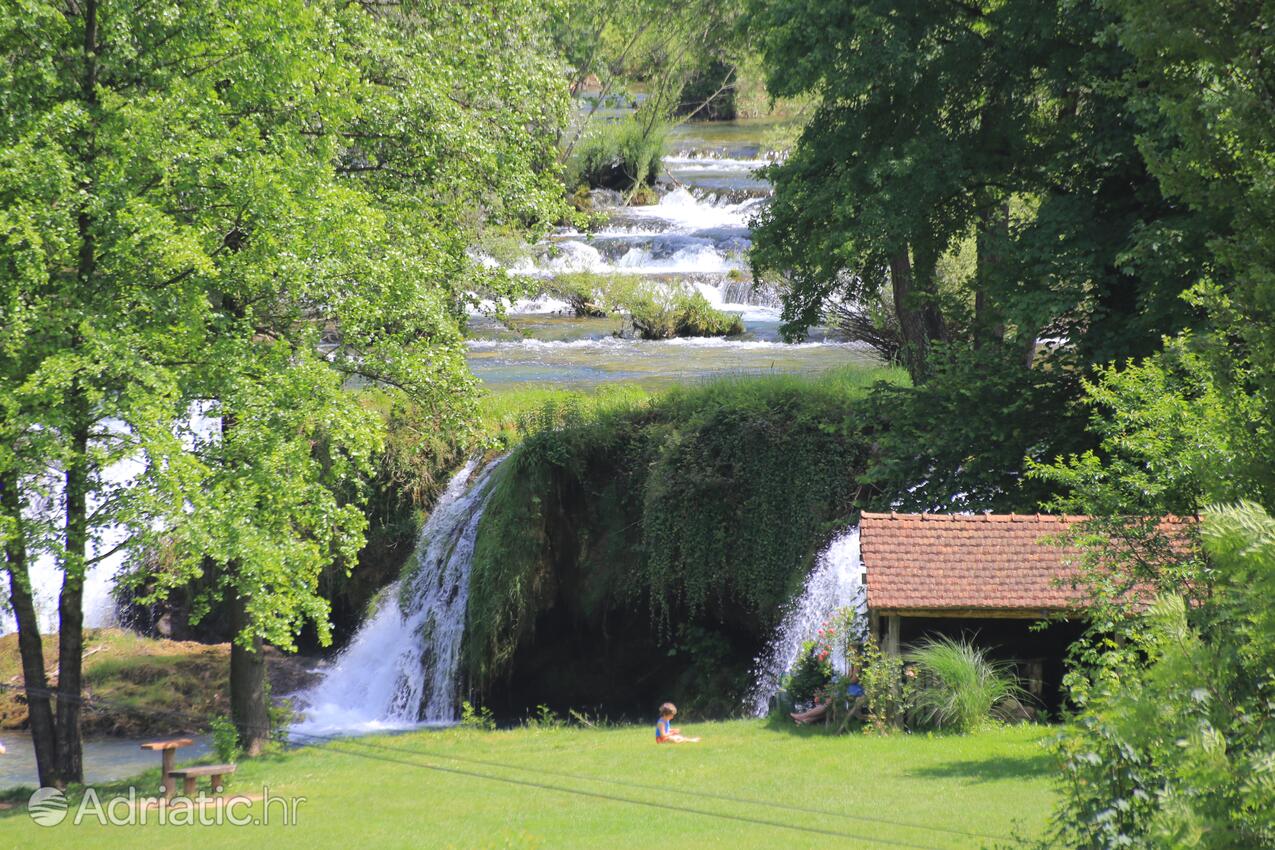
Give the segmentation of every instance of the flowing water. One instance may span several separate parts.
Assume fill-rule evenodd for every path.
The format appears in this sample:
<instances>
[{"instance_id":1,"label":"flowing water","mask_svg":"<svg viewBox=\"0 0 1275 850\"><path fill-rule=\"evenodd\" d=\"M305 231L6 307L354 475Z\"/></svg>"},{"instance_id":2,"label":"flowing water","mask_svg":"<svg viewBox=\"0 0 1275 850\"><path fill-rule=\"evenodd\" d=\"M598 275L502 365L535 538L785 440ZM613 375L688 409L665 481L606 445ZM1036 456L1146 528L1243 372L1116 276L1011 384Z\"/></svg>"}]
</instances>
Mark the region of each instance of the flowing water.
<instances>
[{"instance_id":1,"label":"flowing water","mask_svg":"<svg viewBox=\"0 0 1275 850\"><path fill-rule=\"evenodd\" d=\"M744 121L683 124L670 135L658 203L647 206L620 207L618 192L594 191L594 204L610 214L606 224L590 234L564 228L536 248L535 256L514 269L522 274L547 279L566 272L639 275L648 286L700 292L713 307L740 315L747 332L740 338L649 341L616 337L622 323L616 319L575 319L564 302L546 297L514 303L506 325L475 315L469 350L469 365L490 389L524 383L591 385L620 380L662 385L716 375L782 372L815 372L853 364L874 365L877 358L860 345L838 342L818 328L804 344L787 344L780 340L781 301L774 288L754 282L748 262L752 221L766 205L771 188L756 171L773 161L763 152L764 123Z\"/></svg>"},{"instance_id":2,"label":"flowing water","mask_svg":"<svg viewBox=\"0 0 1275 850\"><path fill-rule=\"evenodd\" d=\"M451 480L422 529L415 554L416 567L382 593L378 607L318 684L298 696L306 715L296 730L307 734L351 733L455 722L458 703L458 661L464 626L474 542L494 472L502 461L496 460L479 471L477 458L466 464Z\"/></svg>"},{"instance_id":3,"label":"flowing water","mask_svg":"<svg viewBox=\"0 0 1275 850\"><path fill-rule=\"evenodd\" d=\"M840 608L852 606L862 613L865 609L863 590L863 567L860 555L859 532L856 526L836 536L818 556L815 568L808 577L801 594L791 602L767 648L758 659L754 673L754 686L748 699L748 707L755 716L763 716L768 712L786 674L798 660L803 643L815 638L820 627Z\"/></svg>"},{"instance_id":4,"label":"flowing water","mask_svg":"<svg viewBox=\"0 0 1275 850\"><path fill-rule=\"evenodd\" d=\"M160 766L159 753L140 749L140 744L154 738L88 738L83 743L83 759L86 784L98 784L126 778ZM0 741L7 751L0 759L0 790L26 785L33 789L39 786L33 741L27 732L6 731L0 733ZM178 751L177 760L179 764L204 758L212 752L211 739L205 735L193 736L193 744ZM159 789L139 788L139 794L151 795Z\"/></svg>"}]
</instances>

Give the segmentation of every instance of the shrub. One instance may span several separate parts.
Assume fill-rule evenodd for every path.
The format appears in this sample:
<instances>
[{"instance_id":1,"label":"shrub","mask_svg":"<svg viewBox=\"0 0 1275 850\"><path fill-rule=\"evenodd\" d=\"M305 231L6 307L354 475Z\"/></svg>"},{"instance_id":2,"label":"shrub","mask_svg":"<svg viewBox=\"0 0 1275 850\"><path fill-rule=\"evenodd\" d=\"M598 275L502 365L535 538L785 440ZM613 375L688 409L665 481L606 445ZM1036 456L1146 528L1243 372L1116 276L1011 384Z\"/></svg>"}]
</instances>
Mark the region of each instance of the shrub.
<instances>
[{"instance_id":1,"label":"shrub","mask_svg":"<svg viewBox=\"0 0 1275 850\"><path fill-rule=\"evenodd\" d=\"M561 729L567 727L567 721L558 715L547 705L540 703L530 715L523 722L524 728L546 730L552 730Z\"/></svg>"},{"instance_id":2,"label":"shrub","mask_svg":"<svg viewBox=\"0 0 1275 850\"><path fill-rule=\"evenodd\" d=\"M1080 848L1134 848L1185 847L1215 849L1275 847L1275 737L1271 722L1275 689L1275 522L1257 505L1247 504L1207 511L1201 532L1214 569L1211 595L1191 606L1180 596L1165 595L1139 616L1143 627L1130 632L1142 661L1130 661L1117 676L1099 677L1084 709L1057 743L1062 764L1063 798L1050 845Z\"/></svg>"},{"instance_id":3,"label":"shrub","mask_svg":"<svg viewBox=\"0 0 1275 850\"><path fill-rule=\"evenodd\" d=\"M795 707L804 708L811 706L834 678L828 650L817 641L812 640L805 643L797 660L787 678L785 689Z\"/></svg>"},{"instance_id":4,"label":"shrub","mask_svg":"<svg viewBox=\"0 0 1275 850\"><path fill-rule=\"evenodd\" d=\"M558 275L545 291L569 303L575 316L585 318L599 318L609 316L612 311L607 299L608 279L601 275L591 272L579 272Z\"/></svg>"},{"instance_id":5,"label":"shrub","mask_svg":"<svg viewBox=\"0 0 1275 850\"><path fill-rule=\"evenodd\" d=\"M996 714L1020 706L1027 694L1018 686L1009 663L990 660L985 650L974 646L969 641L940 637L925 640L907 656L917 665L920 679L911 713L920 724L964 733L976 729Z\"/></svg>"},{"instance_id":6,"label":"shrub","mask_svg":"<svg viewBox=\"0 0 1275 850\"><path fill-rule=\"evenodd\" d=\"M668 291L643 287L635 289L622 307L626 310L635 333L643 339L656 340L679 337L734 336L742 334L745 328L739 316L715 309L700 292Z\"/></svg>"},{"instance_id":7,"label":"shrub","mask_svg":"<svg viewBox=\"0 0 1275 850\"><path fill-rule=\"evenodd\" d=\"M460 727L468 729L474 729L484 731L490 731L496 728L494 716L491 710L486 707L475 707L470 701L466 700L461 703L461 710Z\"/></svg>"},{"instance_id":8,"label":"shrub","mask_svg":"<svg viewBox=\"0 0 1275 850\"><path fill-rule=\"evenodd\" d=\"M209 719L209 728L212 739L212 748L219 762L232 763L238 760L242 753L237 728L231 719L223 715L215 715Z\"/></svg>"},{"instance_id":9,"label":"shrub","mask_svg":"<svg viewBox=\"0 0 1275 850\"><path fill-rule=\"evenodd\" d=\"M861 648L852 651L850 661L860 669L860 682L864 690L867 703L867 731L883 734L902 729L914 696L914 689L911 681L905 681L902 657L882 651L874 635L868 634Z\"/></svg>"},{"instance_id":10,"label":"shrub","mask_svg":"<svg viewBox=\"0 0 1275 850\"><path fill-rule=\"evenodd\" d=\"M635 115L620 120L594 122L575 148L568 166L568 174L574 183L582 183L594 188L607 188L622 191L630 191L640 186L653 184L658 176L669 124L659 121L648 121L647 116Z\"/></svg>"},{"instance_id":11,"label":"shrub","mask_svg":"<svg viewBox=\"0 0 1275 850\"><path fill-rule=\"evenodd\" d=\"M743 333L745 328L739 316L715 309L700 293L649 283L633 275L606 276L590 272L560 274L544 291L568 302L577 317L626 316L634 334L643 339L654 340L694 336L735 336Z\"/></svg>"}]
</instances>

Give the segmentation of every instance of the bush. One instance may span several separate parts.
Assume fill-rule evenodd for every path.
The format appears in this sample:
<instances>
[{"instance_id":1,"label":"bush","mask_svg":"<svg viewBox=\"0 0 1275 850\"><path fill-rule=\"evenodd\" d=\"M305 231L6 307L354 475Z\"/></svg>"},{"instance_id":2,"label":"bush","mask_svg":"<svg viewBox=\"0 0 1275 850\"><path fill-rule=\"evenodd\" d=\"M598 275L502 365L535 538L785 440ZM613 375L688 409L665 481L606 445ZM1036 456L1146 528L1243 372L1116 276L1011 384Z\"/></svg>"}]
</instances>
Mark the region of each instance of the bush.
<instances>
[{"instance_id":1,"label":"bush","mask_svg":"<svg viewBox=\"0 0 1275 850\"><path fill-rule=\"evenodd\" d=\"M607 300L608 278L592 272L578 272L558 275L546 289L546 292L565 301L570 305L575 316L583 318L600 318L611 315L612 310Z\"/></svg>"},{"instance_id":2,"label":"bush","mask_svg":"<svg viewBox=\"0 0 1275 850\"><path fill-rule=\"evenodd\" d=\"M785 689L794 707L803 709L811 706L827 687L833 678L833 671L827 649L816 641L807 641L803 646L802 651L787 678Z\"/></svg>"},{"instance_id":3,"label":"bush","mask_svg":"<svg viewBox=\"0 0 1275 850\"><path fill-rule=\"evenodd\" d=\"M1063 773L1063 802L1056 816L1052 845L1079 848L1140 848L1185 847L1215 849L1275 847L1275 734L1271 722L1275 700L1275 536L1275 522L1257 505L1208 510L1202 528L1205 546L1214 567L1212 594L1192 606L1179 596L1164 596L1139 616L1143 627L1130 632L1142 661L1131 661L1118 675L1098 678L1085 708L1057 742Z\"/></svg>"},{"instance_id":4,"label":"bush","mask_svg":"<svg viewBox=\"0 0 1275 850\"><path fill-rule=\"evenodd\" d=\"M874 635L869 634L860 648L852 652L850 662L860 668L860 683L864 689L867 705L867 731L883 734L902 729L911 707L914 691L911 681L905 681L902 657L882 651Z\"/></svg>"},{"instance_id":5,"label":"bush","mask_svg":"<svg viewBox=\"0 0 1275 850\"><path fill-rule=\"evenodd\" d=\"M742 319L737 315L716 310L700 292L665 291L642 287L634 290L625 306L635 333L643 339L657 340L681 337L735 336L745 333Z\"/></svg>"},{"instance_id":6,"label":"bush","mask_svg":"<svg viewBox=\"0 0 1275 850\"><path fill-rule=\"evenodd\" d=\"M1027 694L1017 684L1010 663L989 660L984 649L974 647L969 641L940 637L925 640L907 656L916 664L919 675L919 686L915 692L912 715L919 724L963 733L977 729L995 715L1020 707Z\"/></svg>"},{"instance_id":7,"label":"bush","mask_svg":"<svg viewBox=\"0 0 1275 850\"><path fill-rule=\"evenodd\" d=\"M461 703L461 713L460 724L462 728L484 731L490 731L496 728L494 716L491 710L485 707L475 707L470 701L466 700Z\"/></svg>"},{"instance_id":8,"label":"bush","mask_svg":"<svg viewBox=\"0 0 1275 850\"><path fill-rule=\"evenodd\" d=\"M635 115L613 121L595 121L577 145L570 159L567 172L574 184L584 183L593 188L607 188L626 192L656 182L662 163L663 150L669 124L659 121L648 122L646 116Z\"/></svg>"},{"instance_id":9,"label":"bush","mask_svg":"<svg viewBox=\"0 0 1275 850\"><path fill-rule=\"evenodd\" d=\"M589 272L559 274L545 291L568 302L577 317L626 316L634 334L643 339L658 340L676 337L705 336L734 336L744 333L744 326L739 316L717 310L700 293L650 283L632 275L606 276Z\"/></svg>"},{"instance_id":10,"label":"bush","mask_svg":"<svg viewBox=\"0 0 1275 850\"><path fill-rule=\"evenodd\" d=\"M212 748L219 762L226 763L232 763L238 760L242 754L237 728L231 719L223 715L217 715L209 718L209 728L212 740Z\"/></svg>"}]
</instances>

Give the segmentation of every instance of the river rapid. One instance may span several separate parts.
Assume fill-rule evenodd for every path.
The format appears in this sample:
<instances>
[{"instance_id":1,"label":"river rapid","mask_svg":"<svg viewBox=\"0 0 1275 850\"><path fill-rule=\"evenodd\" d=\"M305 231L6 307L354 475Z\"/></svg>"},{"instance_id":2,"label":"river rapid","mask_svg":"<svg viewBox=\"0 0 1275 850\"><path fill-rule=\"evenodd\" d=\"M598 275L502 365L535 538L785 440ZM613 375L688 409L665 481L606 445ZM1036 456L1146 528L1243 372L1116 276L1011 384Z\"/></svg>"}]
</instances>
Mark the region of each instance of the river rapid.
<instances>
[{"instance_id":1,"label":"river rapid","mask_svg":"<svg viewBox=\"0 0 1275 850\"><path fill-rule=\"evenodd\" d=\"M548 296L511 304L504 324L482 314L472 317L468 360L474 373L493 392L522 384L593 386L617 380L657 385L730 374L811 373L848 365L872 365L877 358L861 346L836 341L823 329L815 329L806 342L786 343L780 339L781 307L779 295L771 287L755 285L748 263L752 221L768 201L771 187L757 172L771 162L763 141L772 125L762 119L728 122L689 122L674 129L667 143L658 204L621 207L617 193L594 192L594 204L609 214L606 224L590 233L563 228L535 248L534 256L520 263L513 271L547 280L558 274L576 272L637 275L655 285L696 289L716 308L740 315L747 333L740 337L649 341L617 337L620 320L574 318L566 304Z\"/></svg>"}]
</instances>

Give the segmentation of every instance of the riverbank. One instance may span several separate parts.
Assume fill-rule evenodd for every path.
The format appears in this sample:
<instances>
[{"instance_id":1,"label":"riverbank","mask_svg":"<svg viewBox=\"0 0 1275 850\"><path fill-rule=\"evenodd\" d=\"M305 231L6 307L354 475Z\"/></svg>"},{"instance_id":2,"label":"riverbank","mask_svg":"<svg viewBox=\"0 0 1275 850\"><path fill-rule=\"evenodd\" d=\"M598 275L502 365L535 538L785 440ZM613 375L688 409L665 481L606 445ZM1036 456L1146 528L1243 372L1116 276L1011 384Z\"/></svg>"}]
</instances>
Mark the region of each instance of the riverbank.
<instances>
[{"instance_id":1,"label":"riverbank","mask_svg":"<svg viewBox=\"0 0 1275 850\"><path fill-rule=\"evenodd\" d=\"M86 707L82 725L85 736L139 737L204 732L210 717L228 714L228 674L230 645L150 639L122 629L93 629L85 631L84 674ZM27 715L16 633L0 637L0 709L0 730L19 730L27 727ZM311 659L288 656L267 648L267 667L273 694L285 694L298 690L310 680ZM44 652L50 687L56 684L57 634L44 637Z\"/></svg>"},{"instance_id":2,"label":"riverbank","mask_svg":"<svg viewBox=\"0 0 1275 850\"><path fill-rule=\"evenodd\" d=\"M281 807L275 805L269 826L216 827L60 825L55 833L33 824L20 807L0 814L0 834L17 847L71 840L78 847L159 847L194 838L223 847L347 847L351 824L357 824L361 846L489 848L798 848L910 846L952 850L1018 843L1008 839L1039 837L1055 801L1052 762L1042 745L1049 730L1034 725L994 729L966 736L838 736L759 721L682 724L684 731L705 738L700 746L656 746L647 726L592 728L523 728L493 732L459 729L345 740L242 763L229 792L250 796L303 797L294 827L279 824ZM159 783L156 770L132 783L147 790ZM128 782L111 787L125 793Z\"/></svg>"}]
</instances>

